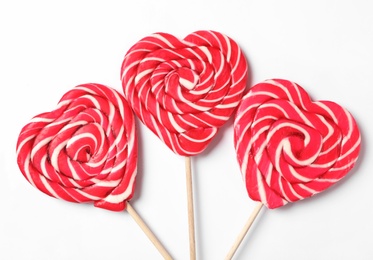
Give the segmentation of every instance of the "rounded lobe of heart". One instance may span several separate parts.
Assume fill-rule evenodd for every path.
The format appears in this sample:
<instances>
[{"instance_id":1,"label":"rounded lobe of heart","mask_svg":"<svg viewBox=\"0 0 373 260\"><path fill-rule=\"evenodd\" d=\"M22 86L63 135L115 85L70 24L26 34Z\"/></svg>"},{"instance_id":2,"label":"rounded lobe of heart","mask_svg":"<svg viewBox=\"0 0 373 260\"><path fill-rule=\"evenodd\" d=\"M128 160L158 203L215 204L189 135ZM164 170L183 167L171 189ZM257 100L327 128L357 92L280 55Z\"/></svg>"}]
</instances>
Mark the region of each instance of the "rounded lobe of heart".
<instances>
[{"instance_id":1,"label":"rounded lobe of heart","mask_svg":"<svg viewBox=\"0 0 373 260\"><path fill-rule=\"evenodd\" d=\"M121 73L122 84L125 96L135 113L146 126L154 133L173 151L177 154L185 156L192 156L201 153L211 141L221 126L228 120L241 99L246 86L248 69L245 57L236 42L221 33L212 31L197 31L180 40L170 34L158 33L145 37L135 44L127 53L122 64Z\"/></svg>"},{"instance_id":2,"label":"rounded lobe of heart","mask_svg":"<svg viewBox=\"0 0 373 260\"><path fill-rule=\"evenodd\" d=\"M25 178L34 186L48 195L71 202L94 202L95 206L114 211L120 211L126 208L125 201L130 200L133 195L137 170L137 139L133 113L124 98L115 90L100 84L82 84L74 88L65 94L59 102L55 110L37 115L26 125L21 130L17 143L17 163Z\"/></svg>"},{"instance_id":3,"label":"rounded lobe of heart","mask_svg":"<svg viewBox=\"0 0 373 260\"><path fill-rule=\"evenodd\" d=\"M249 196L254 200L260 201L271 209L312 196L326 189L344 177L353 167L358 158L361 139L358 127L354 119L350 113L336 103L329 101L311 101L306 91L297 84L287 80L277 79L271 79L253 86L243 98L241 103L238 107L234 123L234 141L237 157Z\"/></svg>"}]
</instances>

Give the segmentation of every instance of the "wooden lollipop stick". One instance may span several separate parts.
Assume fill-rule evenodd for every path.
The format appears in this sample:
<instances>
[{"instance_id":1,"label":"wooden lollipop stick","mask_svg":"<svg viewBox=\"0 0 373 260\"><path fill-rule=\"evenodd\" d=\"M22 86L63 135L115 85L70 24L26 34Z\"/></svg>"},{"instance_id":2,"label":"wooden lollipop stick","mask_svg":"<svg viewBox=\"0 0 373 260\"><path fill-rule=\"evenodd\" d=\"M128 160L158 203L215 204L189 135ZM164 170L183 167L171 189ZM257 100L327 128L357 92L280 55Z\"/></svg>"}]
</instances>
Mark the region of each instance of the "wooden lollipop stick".
<instances>
[{"instance_id":1,"label":"wooden lollipop stick","mask_svg":"<svg viewBox=\"0 0 373 260\"><path fill-rule=\"evenodd\" d=\"M146 224L142 219L137 213L131 205L127 201L127 211L130 215L140 227L154 245L162 256L165 258L163 259L172 260L172 258L170 255L160 242L152 232Z\"/></svg>"},{"instance_id":2,"label":"wooden lollipop stick","mask_svg":"<svg viewBox=\"0 0 373 260\"><path fill-rule=\"evenodd\" d=\"M191 162L191 158L189 157L185 157L186 180L187 190L188 211L189 232L190 255L190 260L194 260L196 259L195 238L194 217L193 193L192 181Z\"/></svg>"},{"instance_id":3,"label":"wooden lollipop stick","mask_svg":"<svg viewBox=\"0 0 373 260\"><path fill-rule=\"evenodd\" d=\"M250 216L244 227L241 231L232 247L231 248L229 252L225 258L225 260L231 260L234 255L236 251L240 245L243 239L246 235L252 224L256 218L260 211L263 205L261 202L259 202Z\"/></svg>"}]
</instances>

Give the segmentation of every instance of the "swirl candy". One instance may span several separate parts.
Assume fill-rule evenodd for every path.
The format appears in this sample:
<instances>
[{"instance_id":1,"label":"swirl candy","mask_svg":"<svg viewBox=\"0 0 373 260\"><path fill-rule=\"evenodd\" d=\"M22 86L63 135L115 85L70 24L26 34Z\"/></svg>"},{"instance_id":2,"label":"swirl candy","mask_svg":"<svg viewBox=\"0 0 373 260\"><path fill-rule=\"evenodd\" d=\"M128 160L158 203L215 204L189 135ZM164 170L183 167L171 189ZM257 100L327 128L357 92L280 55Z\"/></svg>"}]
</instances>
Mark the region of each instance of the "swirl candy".
<instances>
[{"instance_id":1,"label":"swirl candy","mask_svg":"<svg viewBox=\"0 0 373 260\"><path fill-rule=\"evenodd\" d=\"M227 121L241 99L247 80L247 64L242 52L236 42L221 33L210 31L197 31L180 40L169 34L163 33L157 33L144 38L135 44L127 53L122 64L121 77L125 95L130 105L143 123L149 128L173 151L177 154L185 156L195 155L203 151L216 134L219 127Z\"/></svg>"},{"instance_id":2,"label":"swirl candy","mask_svg":"<svg viewBox=\"0 0 373 260\"><path fill-rule=\"evenodd\" d=\"M130 200L133 194L137 169L137 141L135 131L134 117L127 103L117 91L99 84L84 84L75 87L63 96L55 110L37 115L22 129L17 142L17 161L20 169L26 179L34 186L48 195L71 202L94 202L94 206L114 211L120 211L126 208L125 201Z\"/></svg>"},{"instance_id":3,"label":"swirl candy","mask_svg":"<svg viewBox=\"0 0 373 260\"><path fill-rule=\"evenodd\" d=\"M353 167L359 155L361 137L356 122L350 113L336 103L329 101L312 101L304 89L295 83L286 80L275 79L265 81L254 86L244 97L238 109L234 124L234 140L237 157L249 196L256 201L260 201L269 208L273 209L314 195L326 189L344 177Z\"/></svg>"}]
</instances>

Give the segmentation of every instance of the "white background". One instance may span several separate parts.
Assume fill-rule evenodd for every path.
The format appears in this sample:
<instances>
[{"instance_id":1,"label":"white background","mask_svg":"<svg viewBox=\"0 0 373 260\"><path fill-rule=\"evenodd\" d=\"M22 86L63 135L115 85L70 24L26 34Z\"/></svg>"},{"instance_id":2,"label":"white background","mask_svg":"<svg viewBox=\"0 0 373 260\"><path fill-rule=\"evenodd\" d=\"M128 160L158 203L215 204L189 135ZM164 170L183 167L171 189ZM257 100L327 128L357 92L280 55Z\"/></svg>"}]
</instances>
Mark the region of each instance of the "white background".
<instances>
[{"instance_id":1,"label":"white background","mask_svg":"<svg viewBox=\"0 0 373 260\"><path fill-rule=\"evenodd\" d=\"M372 158L373 66L373 2L368 0L334 1L223 1L217 0L201 1L142 1L1 1L0 6L0 111L1 115L0 156L0 259L33 259L37 260L80 259L163 259L127 212L116 213L84 205L69 203L46 196L31 186L21 174L16 163L15 148L19 130L36 114L54 109L61 96L71 88L81 83L94 82L105 84L121 91L120 68L124 54L138 40L154 32L167 32L181 38L194 31L202 29L212 29L228 35L242 47L249 62L251 74L249 86L269 78L284 78L297 82L305 88L314 100L332 100L347 108L356 118L362 134L362 149L358 163L348 176L330 189L312 198L275 210L263 209L236 254L236 259L339 259L373 259L373 162ZM247 195L235 157L231 119L222 129L206 151L193 159L197 254L198 259L223 259L256 204ZM133 205L175 259L189 259L189 254L184 159L174 154L154 135L139 123L139 173Z\"/></svg>"}]
</instances>

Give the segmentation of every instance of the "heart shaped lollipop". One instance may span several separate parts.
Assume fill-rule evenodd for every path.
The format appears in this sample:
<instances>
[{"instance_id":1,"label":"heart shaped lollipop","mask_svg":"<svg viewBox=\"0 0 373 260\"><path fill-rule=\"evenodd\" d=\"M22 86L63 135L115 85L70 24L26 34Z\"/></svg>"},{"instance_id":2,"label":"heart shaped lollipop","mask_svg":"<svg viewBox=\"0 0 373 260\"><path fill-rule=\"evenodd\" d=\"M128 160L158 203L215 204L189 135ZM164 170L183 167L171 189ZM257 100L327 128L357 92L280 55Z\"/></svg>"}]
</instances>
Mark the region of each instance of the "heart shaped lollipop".
<instances>
[{"instance_id":1,"label":"heart shaped lollipop","mask_svg":"<svg viewBox=\"0 0 373 260\"><path fill-rule=\"evenodd\" d=\"M310 197L328 188L344 177L353 167L358 158L360 147L360 132L354 119L350 113L336 103L329 101L312 101L305 90L295 83L287 80L273 79L255 85L244 97L238 109L234 124L234 141L238 159L249 196L256 201L260 201L269 208L274 209L283 205Z\"/></svg>"},{"instance_id":2,"label":"heart shaped lollipop","mask_svg":"<svg viewBox=\"0 0 373 260\"><path fill-rule=\"evenodd\" d=\"M71 202L94 202L94 206L114 211L122 211L126 206L125 201L130 200L133 194L137 169L137 138L135 132L134 116L126 101L117 91L99 84L84 84L76 87L65 94L59 102L55 110L37 115L22 129L17 142L17 161L20 169L26 179L34 186L48 195Z\"/></svg>"},{"instance_id":3,"label":"heart shaped lollipop","mask_svg":"<svg viewBox=\"0 0 373 260\"><path fill-rule=\"evenodd\" d=\"M165 259L171 259L170 255L141 218L128 202L133 196L137 171L137 138L133 113L122 95L115 90L100 84L84 84L75 87L64 95L59 102L55 110L37 115L22 129L17 142L17 159L18 165L25 178L35 187L50 196L64 200L78 203L93 202L94 206L114 211L127 210Z\"/></svg>"},{"instance_id":4,"label":"heart shaped lollipop","mask_svg":"<svg viewBox=\"0 0 373 260\"><path fill-rule=\"evenodd\" d=\"M255 85L250 90L243 98L237 110L234 125L234 141L237 157L249 196L254 200L259 202L240 233L225 259L231 259L260 211L263 204L272 209L283 206L289 202L293 202L307 198L325 190L345 176L353 167L359 155L361 138L356 122L350 113L336 103L329 101L312 101L305 90L295 83L287 80L279 79L271 79Z\"/></svg>"},{"instance_id":5,"label":"heart shaped lollipop","mask_svg":"<svg viewBox=\"0 0 373 260\"><path fill-rule=\"evenodd\" d=\"M145 125L155 134L175 153L186 157L186 166L190 245L190 259L195 259L194 220L192 186L191 161L189 157L201 153L211 141L220 127L227 121L239 102L246 86L247 76L247 64L242 52L236 42L221 33L212 31L197 31L180 40L168 33L157 33L144 38L135 44L126 54L121 69L121 76L123 88L126 98L136 114Z\"/></svg>"},{"instance_id":6,"label":"heart shaped lollipop","mask_svg":"<svg viewBox=\"0 0 373 260\"><path fill-rule=\"evenodd\" d=\"M197 31L180 40L170 34L162 33L157 33L142 39L133 46L127 53L122 64L121 77L126 98L136 114L145 125L149 128L173 151L177 154L185 156L191 156L202 152L216 134L219 127L227 121L241 99L247 80L247 64L242 52L236 42L221 33L210 31Z\"/></svg>"}]
</instances>

